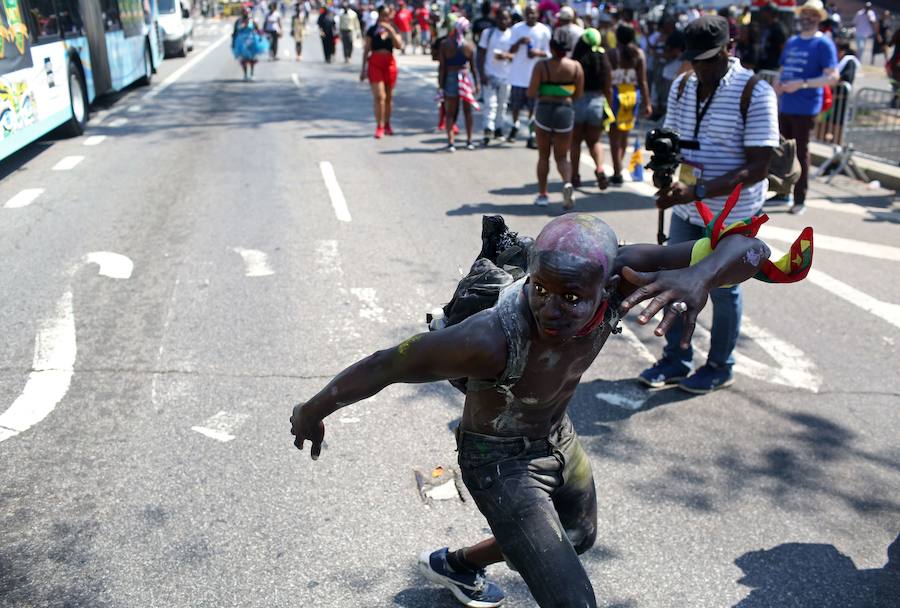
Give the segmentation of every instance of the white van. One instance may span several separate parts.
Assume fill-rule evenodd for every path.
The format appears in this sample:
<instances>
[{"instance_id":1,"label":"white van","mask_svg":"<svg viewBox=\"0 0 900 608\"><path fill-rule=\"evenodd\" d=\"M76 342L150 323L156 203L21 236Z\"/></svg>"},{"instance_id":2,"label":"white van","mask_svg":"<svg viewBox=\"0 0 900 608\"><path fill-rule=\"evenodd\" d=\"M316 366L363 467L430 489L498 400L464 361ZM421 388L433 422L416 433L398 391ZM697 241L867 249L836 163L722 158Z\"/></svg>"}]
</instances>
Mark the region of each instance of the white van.
<instances>
[{"instance_id":1,"label":"white van","mask_svg":"<svg viewBox=\"0 0 900 608\"><path fill-rule=\"evenodd\" d=\"M158 21L162 36L166 56L184 56L193 49L193 21L190 16L190 3L186 0L157 0L159 16Z\"/></svg>"}]
</instances>

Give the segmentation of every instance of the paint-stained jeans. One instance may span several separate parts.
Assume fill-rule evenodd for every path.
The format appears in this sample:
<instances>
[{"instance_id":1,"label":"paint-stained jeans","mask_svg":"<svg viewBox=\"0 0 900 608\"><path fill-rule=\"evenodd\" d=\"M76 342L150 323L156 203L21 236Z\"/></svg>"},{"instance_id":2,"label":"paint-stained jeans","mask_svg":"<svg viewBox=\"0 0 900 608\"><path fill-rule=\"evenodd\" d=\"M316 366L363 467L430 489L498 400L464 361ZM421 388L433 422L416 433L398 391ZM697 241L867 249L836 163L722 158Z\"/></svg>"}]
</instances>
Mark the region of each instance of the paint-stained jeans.
<instances>
[{"instance_id":1,"label":"paint-stained jeans","mask_svg":"<svg viewBox=\"0 0 900 608\"><path fill-rule=\"evenodd\" d=\"M557 430L546 439L530 440L523 437L496 437L461 431L457 431L458 457L463 480L479 509L486 518L507 560L521 575L541 608L596 607L596 600L591 583L578 557L593 545L596 537L596 493L589 459L579 441L567 416Z\"/></svg>"},{"instance_id":2,"label":"paint-stained jeans","mask_svg":"<svg viewBox=\"0 0 900 608\"><path fill-rule=\"evenodd\" d=\"M483 83L483 92L486 108L486 110L483 115L483 130L495 131L498 127L502 130L508 128L506 113L510 90L510 86L508 82L502 81L492 77L487 77Z\"/></svg>"}]
</instances>

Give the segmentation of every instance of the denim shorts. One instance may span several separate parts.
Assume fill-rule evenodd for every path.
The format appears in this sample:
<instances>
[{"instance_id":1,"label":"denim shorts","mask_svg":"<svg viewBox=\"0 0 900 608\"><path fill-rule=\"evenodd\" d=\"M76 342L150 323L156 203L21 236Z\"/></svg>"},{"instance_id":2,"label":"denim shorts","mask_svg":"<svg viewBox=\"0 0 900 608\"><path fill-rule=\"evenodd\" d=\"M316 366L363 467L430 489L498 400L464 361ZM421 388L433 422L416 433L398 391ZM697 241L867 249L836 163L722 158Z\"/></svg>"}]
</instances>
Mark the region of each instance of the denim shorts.
<instances>
[{"instance_id":1,"label":"denim shorts","mask_svg":"<svg viewBox=\"0 0 900 608\"><path fill-rule=\"evenodd\" d=\"M572 131L574 124L574 111L571 102L549 102L541 100L537 102L534 115L534 121L536 126L550 133L566 133Z\"/></svg>"},{"instance_id":2,"label":"denim shorts","mask_svg":"<svg viewBox=\"0 0 900 608\"><path fill-rule=\"evenodd\" d=\"M574 101L575 124L587 124L597 127L602 127L606 119L605 109L606 103L604 96L601 94L585 92L585 95Z\"/></svg>"},{"instance_id":3,"label":"denim shorts","mask_svg":"<svg viewBox=\"0 0 900 608\"><path fill-rule=\"evenodd\" d=\"M445 77L445 80L443 90L446 97L459 97L459 77L457 72L448 72Z\"/></svg>"},{"instance_id":4,"label":"denim shorts","mask_svg":"<svg viewBox=\"0 0 900 608\"><path fill-rule=\"evenodd\" d=\"M543 607L596 606L594 591L577 555L592 547L596 537L596 491L589 461L567 416L549 437L538 439L519 437L498 437L457 430L458 459L463 480L477 506L488 522L507 560L522 576L539 605Z\"/></svg>"}]
</instances>

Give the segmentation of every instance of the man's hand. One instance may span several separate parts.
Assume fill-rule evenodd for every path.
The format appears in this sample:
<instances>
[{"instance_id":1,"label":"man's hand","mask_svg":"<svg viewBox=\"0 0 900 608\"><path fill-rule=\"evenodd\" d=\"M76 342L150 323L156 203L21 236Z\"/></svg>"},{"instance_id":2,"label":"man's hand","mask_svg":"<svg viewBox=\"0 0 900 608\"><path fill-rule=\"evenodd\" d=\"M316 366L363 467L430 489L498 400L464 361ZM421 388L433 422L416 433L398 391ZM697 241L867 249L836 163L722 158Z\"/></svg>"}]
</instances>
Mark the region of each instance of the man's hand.
<instances>
[{"instance_id":1,"label":"man's hand","mask_svg":"<svg viewBox=\"0 0 900 608\"><path fill-rule=\"evenodd\" d=\"M666 191L661 190L656 193L657 198L656 205L658 209L667 209L675 205L692 203L695 199L693 187L680 182L676 182Z\"/></svg>"},{"instance_id":2,"label":"man's hand","mask_svg":"<svg viewBox=\"0 0 900 608\"><path fill-rule=\"evenodd\" d=\"M653 111L652 106L649 100L645 100L642 105L642 113L645 118L651 117Z\"/></svg>"},{"instance_id":3,"label":"man's hand","mask_svg":"<svg viewBox=\"0 0 900 608\"><path fill-rule=\"evenodd\" d=\"M291 434L295 436L294 444L299 450L303 449L304 441L308 440L312 443L310 452L312 460L317 460L321 453L321 449L324 438L325 428L322 420L318 415L313 412L308 404L297 404L293 409L293 413L289 420L292 426L291 430Z\"/></svg>"},{"instance_id":4,"label":"man's hand","mask_svg":"<svg viewBox=\"0 0 900 608\"><path fill-rule=\"evenodd\" d=\"M665 313L654 333L658 336L665 335L678 315L684 316L684 328L680 348L685 349L689 346L699 312L703 309L707 302L710 289L705 280L706 275L694 266L685 268L652 272L637 272L626 266L623 270L623 277L626 282L637 286L636 290L623 300L620 309L623 315L640 302L652 298L649 303L638 316L638 322L642 325L646 323L665 307ZM679 313L671 306L677 302L686 304L687 309Z\"/></svg>"}]
</instances>

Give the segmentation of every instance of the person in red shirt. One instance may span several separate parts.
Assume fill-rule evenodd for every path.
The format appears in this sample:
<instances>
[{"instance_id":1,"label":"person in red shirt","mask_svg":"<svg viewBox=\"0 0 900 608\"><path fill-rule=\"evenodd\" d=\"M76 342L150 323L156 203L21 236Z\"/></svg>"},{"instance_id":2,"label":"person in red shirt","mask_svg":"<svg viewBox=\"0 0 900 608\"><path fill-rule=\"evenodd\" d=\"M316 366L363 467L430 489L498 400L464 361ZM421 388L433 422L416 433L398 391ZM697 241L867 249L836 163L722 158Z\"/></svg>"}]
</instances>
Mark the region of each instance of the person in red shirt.
<instances>
[{"instance_id":1,"label":"person in red shirt","mask_svg":"<svg viewBox=\"0 0 900 608\"><path fill-rule=\"evenodd\" d=\"M401 0L398 4L398 9L393 20L396 28L401 37L403 44L402 53L405 54L406 48L410 43L412 28L413 13L407 7L405 1Z\"/></svg>"},{"instance_id":2,"label":"person in red shirt","mask_svg":"<svg viewBox=\"0 0 900 608\"><path fill-rule=\"evenodd\" d=\"M430 12L426 4L422 3L414 11L415 24L418 42L422 49L424 55L430 47L431 43Z\"/></svg>"}]
</instances>

